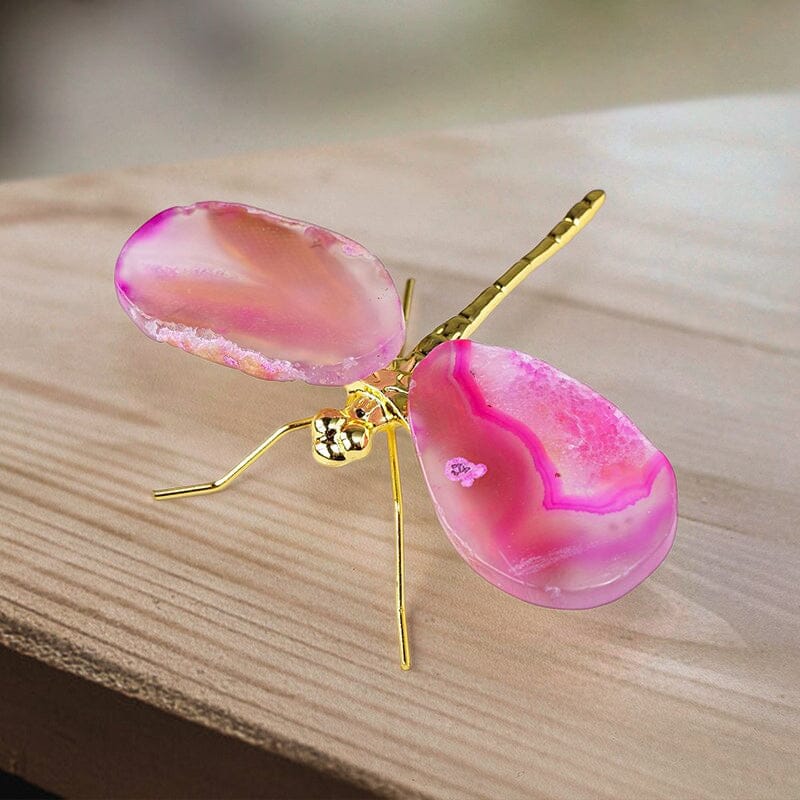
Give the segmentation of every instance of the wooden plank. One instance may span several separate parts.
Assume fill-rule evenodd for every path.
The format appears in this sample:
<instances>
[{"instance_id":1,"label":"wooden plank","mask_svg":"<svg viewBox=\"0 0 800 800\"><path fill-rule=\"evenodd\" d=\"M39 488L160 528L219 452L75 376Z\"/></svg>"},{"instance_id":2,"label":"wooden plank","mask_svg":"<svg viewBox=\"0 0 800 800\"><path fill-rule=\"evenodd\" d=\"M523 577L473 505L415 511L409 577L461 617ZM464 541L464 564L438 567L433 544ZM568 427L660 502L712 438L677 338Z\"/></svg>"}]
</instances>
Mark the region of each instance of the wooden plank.
<instances>
[{"instance_id":1,"label":"wooden plank","mask_svg":"<svg viewBox=\"0 0 800 800\"><path fill-rule=\"evenodd\" d=\"M0 188L0 291L6 338L0 359L0 640L7 648L214 731L380 794L435 797L785 797L799 794L800 674L797 418L800 405L798 234L792 218L799 177L787 155L796 144L800 96L717 100L584 115L308 151L268 153L215 161L10 184ZM158 208L210 197L248 202L341 230L382 256L399 282L412 273L419 281L413 328L421 335L455 311L531 245L575 199L597 185L610 195L597 220L481 329L479 340L534 352L618 402L677 467L682 517L674 551L650 581L615 604L588 612L562 613L527 606L490 587L461 562L439 529L409 443L401 440L408 519L408 593L414 670L401 675L395 661L390 490L382 445L373 458L336 472L314 466L307 443L287 441L226 494L156 506L147 495L150 487L214 478L281 422L337 402L336 390L259 382L145 340L117 308L111 280L112 263L127 233ZM69 777L47 773L47 789L66 790ZM22 776L41 783L42 773L22 767Z\"/></svg>"},{"instance_id":2,"label":"wooden plank","mask_svg":"<svg viewBox=\"0 0 800 800\"><path fill-rule=\"evenodd\" d=\"M220 736L216 731L99 684L53 668L40 661L0 647L0 694L4 699L0 746L0 760L14 771L37 774L47 785L58 785L65 797L223 798L262 797L298 798L373 798L377 796L350 783L229 736ZM17 797L17 793L0 796Z\"/></svg>"}]
</instances>

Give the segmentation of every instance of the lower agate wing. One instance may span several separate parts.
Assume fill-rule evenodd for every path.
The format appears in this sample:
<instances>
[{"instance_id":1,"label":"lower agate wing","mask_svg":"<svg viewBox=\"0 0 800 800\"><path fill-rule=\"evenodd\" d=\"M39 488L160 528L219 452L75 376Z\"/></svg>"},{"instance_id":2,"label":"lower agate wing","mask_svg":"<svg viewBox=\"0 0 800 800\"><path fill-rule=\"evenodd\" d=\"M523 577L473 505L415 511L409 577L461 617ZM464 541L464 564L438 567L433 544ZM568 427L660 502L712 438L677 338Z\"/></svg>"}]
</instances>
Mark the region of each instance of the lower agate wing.
<instances>
[{"instance_id":1,"label":"lower agate wing","mask_svg":"<svg viewBox=\"0 0 800 800\"><path fill-rule=\"evenodd\" d=\"M140 227L125 244L116 264L115 281L120 303L138 327L150 337L265 380L301 380L314 384L341 385L363 378L389 363L402 347L405 331L400 299L390 276L380 261L359 244L329 230L244 205L212 201L165 210Z\"/></svg>"},{"instance_id":2,"label":"lower agate wing","mask_svg":"<svg viewBox=\"0 0 800 800\"><path fill-rule=\"evenodd\" d=\"M672 466L621 411L595 392L545 363L520 352L462 340L441 344L422 360L413 373L408 404L412 436L438 516L454 546L476 572L506 592L536 605L566 609L589 608L613 601L638 585L663 561L673 542L677 520L677 489Z\"/></svg>"}]
</instances>

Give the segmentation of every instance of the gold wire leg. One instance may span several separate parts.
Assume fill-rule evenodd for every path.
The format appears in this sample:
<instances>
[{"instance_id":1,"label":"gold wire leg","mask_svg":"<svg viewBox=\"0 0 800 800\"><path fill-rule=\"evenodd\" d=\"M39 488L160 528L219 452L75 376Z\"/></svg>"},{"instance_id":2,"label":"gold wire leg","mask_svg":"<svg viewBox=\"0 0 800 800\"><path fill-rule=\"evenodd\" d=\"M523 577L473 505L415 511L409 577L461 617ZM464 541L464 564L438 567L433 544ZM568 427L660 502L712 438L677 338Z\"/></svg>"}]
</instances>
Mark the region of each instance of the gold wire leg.
<instances>
[{"instance_id":1,"label":"gold wire leg","mask_svg":"<svg viewBox=\"0 0 800 800\"><path fill-rule=\"evenodd\" d=\"M214 493L225 488L246 469L265 453L269 448L285 435L292 431L308 427L311 425L313 418L306 418L287 423L276 430L260 445L222 477L212 482L188 486L153 490L153 497L158 500Z\"/></svg>"},{"instance_id":2,"label":"gold wire leg","mask_svg":"<svg viewBox=\"0 0 800 800\"><path fill-rule=\"evenodd\" d=\"M401 669L409 671L411 664L405 609L404 564L404 523L402 493L400 476L395 427L391 424L387 429L388 446L395 514L396 570L396 608L400 653Z\"/></svg>"},{"instance_id":3,"label":"gold wire leg","mask_svg":"<svg viewBox=\"0 0 800 800\"><path fill-rule=\"evenodd\" d=\"M413 296L415 285L415 278L408 278L405 284L402 309L405 321L408 322Z\"/></svg>"},{"instance_id":4,"label":"gold wire leg","mask_svg":"<svg viewBox=\"0 0 800 800\"><path fill-rule=\"evenodd\" d=\"M408 278L405 284L404 293L402 303L403 316L407 327L410 314L415 284L415 278ZM408 331L406 329L406 339L400 352L401 357L405 355Z\"/></svg>"}]
</instances>

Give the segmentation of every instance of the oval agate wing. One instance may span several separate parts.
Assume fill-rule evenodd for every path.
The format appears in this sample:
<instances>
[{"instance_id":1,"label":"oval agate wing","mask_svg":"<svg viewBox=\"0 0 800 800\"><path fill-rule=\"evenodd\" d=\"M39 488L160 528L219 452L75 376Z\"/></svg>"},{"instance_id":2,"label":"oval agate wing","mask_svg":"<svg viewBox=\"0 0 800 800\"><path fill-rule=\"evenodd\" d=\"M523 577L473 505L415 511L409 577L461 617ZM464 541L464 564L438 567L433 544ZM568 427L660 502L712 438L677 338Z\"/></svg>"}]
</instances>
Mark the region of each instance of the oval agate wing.
<instances>
[{"instance_id":1,"label":"oval agate wing","mask_svg":"<svg viewBox=\"0 0 800 800\"><path fill-rule=\"evenodd\" d=\"M463 341L444 342L425 357L412 374L408 407L413 440L440 520L454 546L476 572L506 592L540 606L568 609L590 608L615 600L645 579L665 557L673 542L677 519L676 480L670 463L616 407L589 388L545 363L520 352Z\"/></svg>"},{"instance_id":2,"label":"oval agate wing","mask_svg":"<svg viewBox=\"0 0 800 800\"><path fill-rule=\"evenodd\" d=\"M115 282L121 305L140 329L152 338L263 379L280 380L300 379L313 384L344 385L386 366L400 350L405 336L401 302L390 275L379 260L358 243L326 229L244 205L220 202L204 202L165 210L140 227L124 245L116 265Z\"/></svg>"}]
</instances>

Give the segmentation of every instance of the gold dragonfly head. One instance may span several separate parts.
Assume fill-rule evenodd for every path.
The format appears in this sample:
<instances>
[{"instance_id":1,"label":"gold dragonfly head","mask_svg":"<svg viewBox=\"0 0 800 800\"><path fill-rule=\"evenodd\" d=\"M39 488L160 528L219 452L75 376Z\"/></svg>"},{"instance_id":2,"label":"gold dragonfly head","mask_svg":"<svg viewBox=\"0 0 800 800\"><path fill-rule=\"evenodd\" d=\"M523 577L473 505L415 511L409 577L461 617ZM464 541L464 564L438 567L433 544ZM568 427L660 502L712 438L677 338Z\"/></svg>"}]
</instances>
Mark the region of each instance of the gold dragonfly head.
<instances>
[{"instance_id":1,"label":"gold dragonfly head","mask_svg":"<svg viewBox=\"0 0 800 800\"><path fill-rule=\"evenodd\" d=\"M397 424L407 426L406 413L407 384L411 369L409 364L398 360L366 379L347 386L346 402L341 409L324 408L312 418L311 424L313 455L317 462L329 466L341 466L365 457L370 453L373 435L387 426Z\"/></svg>"},{"instance_id":2,"label":"gold dragonfly head","mask_svg":"<svg viewBox=\"0 0 800 800\"><path fill-rule=\"evenodd\" d=\"M362 413L350 413L350 409L323 409L315 415L312 422L313 452L315 460L326 465L339 466L367 456L371 450L372 440L372 426L364 422Z\"/></svg>"}]
</instances>

